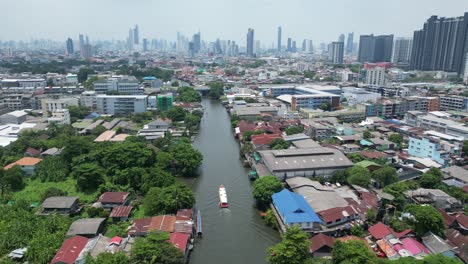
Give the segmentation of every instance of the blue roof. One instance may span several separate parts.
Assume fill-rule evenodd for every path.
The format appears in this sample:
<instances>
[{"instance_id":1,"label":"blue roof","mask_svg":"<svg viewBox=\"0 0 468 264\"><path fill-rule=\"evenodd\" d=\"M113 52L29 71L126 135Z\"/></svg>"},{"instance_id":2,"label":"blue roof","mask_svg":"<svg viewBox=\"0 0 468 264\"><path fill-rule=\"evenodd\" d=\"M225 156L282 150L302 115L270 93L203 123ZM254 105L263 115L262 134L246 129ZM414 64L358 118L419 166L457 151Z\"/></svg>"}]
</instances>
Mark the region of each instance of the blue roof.
<instances>
[{"instance_id":1,"label":"blue roof","mask_svg":"<svg viewBox=\"0 0 468 264\"><path fill-rule=\"evenodd\" d=\"M360 140L360 145L367 146L371 146L375 145L371 142L364 139Z\"/></svg>"},{"instance_id":2,"label":"blue roof","mask_svg":"<svg viewBox=\"0 0 468 264\"><path fill-rule=\"evenodd\" d=\"M288 190L285 189L280 192L273 194L272 197L273 203L287 224L292 223L299 223L316 222L320 223L322 222L313 209L309 205L304 198L304 197Z\"/></svg>"},{"instance_id":3,"label":"blue roof","mask_svg":"<svg viewBox=\"0 0 468 264\"><path fill-rule=\"evenodd\" d=\"M158 78L151 76L146 76L148 77L143 77L143 80L155 80Z\"/></svg>"},{"instance_id":4,"label":"blue roof","mask_svg":"<svg viewBox=\"0 0 468 264\"><path fill-rule=\"evenodd\" d=\"M404 124L400 121L395 119L386 119L385 121L395 124L399 125Z\"/></svg>"},{"instance_id":5,"label":"blue roof","mask_svg":"<svg viewBox=\"0 0 468 264\"><path fill-rule=\"evenodd\" d=\"M85 119L94 119L100 117L100 115L98 113L94 112L90 113L87 117L86 115Z\"/></svg>"}]
</instances>

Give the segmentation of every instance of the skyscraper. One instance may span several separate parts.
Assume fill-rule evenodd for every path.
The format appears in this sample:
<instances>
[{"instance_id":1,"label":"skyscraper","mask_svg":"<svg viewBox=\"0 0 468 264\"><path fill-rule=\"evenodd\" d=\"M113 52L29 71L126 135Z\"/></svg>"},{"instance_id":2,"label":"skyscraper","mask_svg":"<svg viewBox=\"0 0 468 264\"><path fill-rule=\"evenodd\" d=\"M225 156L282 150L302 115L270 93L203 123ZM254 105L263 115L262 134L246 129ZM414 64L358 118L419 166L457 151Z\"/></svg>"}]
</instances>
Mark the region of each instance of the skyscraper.
<instances>
[{"instance_id":1,"label":"skyscraper","mask_svg":"<svg viewBox=\"0 0 468 264\"><path fill-rule=\"evenodd\" d=\"M291 53L292 52L297 52L297 50L296 41L292 41Z\"/></svg>"},{"instance_id":2,"label":"skyscraper","mask_svg":"<svg viewBox=\"0 0 468 264\"><path fill-rule=\"evenodd\" d=\"M346 46L346 52L347 54L351 54L353 51L353 43L354 33L352 32L353 33L348 33L348 36Z\"/></svg>"},{"instance_id":3,"label":"skyscraper","mask_svg":"<svg viewBox=\"0 0 468 264\"><path fill-rule=\"evenodd\" d=\"M394 45L392 59L392 63L399 67L408 67L410 62L411 57L412 43L412 39L410 38L396 38Z\"/></svg>"},{"instance_id":4,"label":"skyscraper","mask_svg":"<svg viewBox=\"0 0 468 264\"><path fill-rule=\"evenodd\" d=\"M282 43L281 44L282 36L282 27L280 26L278 27L277 44L277 51L279 52L281 51L281 47Z\"/></svg>"},{"instance_id":5,"label":"skyscraper","mask_svg":"<svg viewBox=\"0 0 468 264\"><path fill-rule=\"evenodd\" d=\"M84 38L83 34L79 34L79 47L81 51L83 49L85 44L84 42Z\"/></svg>"},{"instance_id":6,"label":"skyscraper","mask_svg":"<svg viewBox=\"0 0 468 264\"><path fill-rule=\"evenodd\" d=\"M254 29L250 28L248 29L247 38L247 56L253 57L254 55Z\"/></svg>"},{"instance_id":7,"label":"skyscraper","mask_svg":"<svg viewBox=\"0 0 468 264\"><path fill-rule=\"evenodd\" d=\"M134 44L137 44L138 46L139 42L139 30L138 25L135 25L133 32L134 37L133 35Z\"/></svg>"},{"instance_id":8,"label":"skyscraper","mask_svg":"<svg viewBox=\"0 0 468 264\"><path fill-rule=\"evenodd\" d=\"M143 48L143 52L147 52L148 50L148 40L147 38L143 38L142 40Z\"/></svg>"},{"instance_id":9,"label":"skyscraper","mask_svg":"<svg viewBox=\"0 0 468 264\"><path fill-rule=\"evenodd\" d=\"M290 52L292 51L292 39L289 37L287 40L287 51Z\"/></svg>"},{"instance_id":10,"label":"skyscraper","mask_svg":"<svg viewBox=\"0 0 468 264\"><path fill-rule=\"evenodd\" d=\"M344 42L332 42L329 46L329 61L335 64L341 64L343 63L344 49Z\"/></svg>"},{"instance_id":11,"label":"skyscraper","mask_svg":"<svg viewBox=\"0 0 468 264\"><path fill-rule=\"evenodd\" d=\"M367 62L390 62L393 48L393 35L383 35L375 36L373 34L369 35L361 35L360 38L358 57L358 61L362 63Z\"/></svg>"},{"instance_id":12,"label":"skyscraper","mask_svg":"<svg viewBox=\"0 0 468 264\"><path fill-rule=\"evenodd\" d=\"M74 52L73 40L70 38L68 38L66 42L67 53L68 55L72 55Z\"/></svg>"},{"instance_id":13,"label":"skyscraper","mask_svg":"<svg viewBox=\"0 0 468 264\"><path fill-rule=\"evenodd\" d=\"M338 42L343 42L344 44L345 40L345 35L344 34L340 34L339 39L338 37Z\"/></svg>"},{"instance_id":14,"label":"skyscraper","mask_svg":"<svg viewBox=\"0 0 468 264\"><path fill-rule=\"evenodd\" d=\"M194 34L192 39L193 45L193 50L195 54L199 53L201 48L201 35L199 31L198 33Z\"/></svg>"},{"instance_id":15,"label":"skyscraper","mask_svg":"<svg viewBox=\"0 0 468 264\"><path fill-rule=\"evenodd\" d=\"M133 50L134 44L134 34L132 28L129 29L129 31L128 35L129 34L127 42L128 48L128 50Z\"/></svg>"},{"instance_id":16,"label":"skyscraper","mask_svg":"<svg viewBox=\"0 0 468 264\"><path fill-rule=\"evenodd\" d=\"M413 43L411 57L410 68L416 70L429 70L427 71L439 70L451 72L456 72L460 74L464 73L466 55L468 51L468 11L463 15L465 16L448 18L443 17L431 16L424 24L423 29L415 31L413 37Z\"/></svg>"}]
</instances>

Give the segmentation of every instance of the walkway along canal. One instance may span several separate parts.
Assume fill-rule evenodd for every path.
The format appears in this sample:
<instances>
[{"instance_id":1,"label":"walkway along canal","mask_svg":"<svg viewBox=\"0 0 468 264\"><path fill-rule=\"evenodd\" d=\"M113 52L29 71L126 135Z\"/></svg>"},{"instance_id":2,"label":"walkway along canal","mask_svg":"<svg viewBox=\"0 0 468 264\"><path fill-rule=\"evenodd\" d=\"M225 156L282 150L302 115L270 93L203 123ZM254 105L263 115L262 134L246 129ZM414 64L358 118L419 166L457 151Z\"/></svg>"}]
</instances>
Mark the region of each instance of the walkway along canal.
<instances>
[{"instance_id":1,"label":"walkway along canal","mask_svg":"<svg viewBox=\"0 0 468 264\"><path fill-rule=\"evenodd\" d=\"M241 165L239 144L234 139L229 116L225 108L218 102L205 98L202 102L205 112L200 126L200 130L193 145L203 154L204 159L201 168L201 175L190 183L196 195L196 208L201 211L203 226L203 238L197 240L190 257L190 264L220 264L237 263L248 264L265 263L266 249L280 241L280 237L278 232L265 225L258 212L254 207L254 202L251 183L247 175L248 170ZM219 205L218 190L219 185L225 185L229 204L229 209L221 209Z\"/></svg>"}]
</instances>

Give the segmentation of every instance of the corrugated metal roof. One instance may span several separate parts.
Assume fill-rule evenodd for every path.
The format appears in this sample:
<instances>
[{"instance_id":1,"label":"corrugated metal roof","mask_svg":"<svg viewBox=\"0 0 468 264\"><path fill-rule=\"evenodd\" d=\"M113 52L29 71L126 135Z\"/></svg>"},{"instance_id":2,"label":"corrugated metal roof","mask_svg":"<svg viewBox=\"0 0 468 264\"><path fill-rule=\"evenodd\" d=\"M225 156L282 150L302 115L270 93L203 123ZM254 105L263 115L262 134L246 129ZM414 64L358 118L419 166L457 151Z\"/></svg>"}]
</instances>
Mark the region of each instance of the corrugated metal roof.
<instances>
[{"instance_id":1,"label":"corrugated metal roof","mask_svg":"<svg viewBox=\"0 0 468 264\"><path fill-rule=\"evenodd\" d=\"M313 209L309 206L304 197L284 189L280 192L276 193L272 195L273 203L283 218L286 223L300 223L315 222L320 223L322 222Z\"/></svg>"}]
</instances>

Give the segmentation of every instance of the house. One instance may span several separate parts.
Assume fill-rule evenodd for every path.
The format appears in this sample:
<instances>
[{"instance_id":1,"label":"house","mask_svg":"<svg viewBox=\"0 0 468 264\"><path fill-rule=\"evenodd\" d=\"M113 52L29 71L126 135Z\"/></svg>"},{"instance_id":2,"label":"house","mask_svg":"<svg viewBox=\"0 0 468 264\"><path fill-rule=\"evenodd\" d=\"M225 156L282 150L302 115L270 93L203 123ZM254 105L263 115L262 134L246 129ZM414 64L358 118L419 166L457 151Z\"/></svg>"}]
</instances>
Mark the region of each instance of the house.
<instances>
[{"instance_id":1,"label":"house","mask_svg":"<svg viewBox=\"0 0 468 264\"><path fill-rule=\"evenodd\" d=\"M436 235L431 232L428 233L422 237L422 241L423 243L432 254L441 254L448 257L453 258L455 258L455 254L454 247L451 246L443 240L443 239Z\"/></svg>"},{"instance_id":2,"label":"house","mask_svg":"<svg viewBox=\"0 0 468 264\"><path fill-rule=\"evenodd\" d=\"M454 211L454 212L458 211L463 210L462 204L455 198L438 189L431 189L419 188L415 190L411 190L404 192L405 197L410 201L417 204L428 204L447 211Z\"/></svg>"},{"instance_id":3,"label":"house","mask_svg":"<svg viewBox=\"0 0 468 264\"><path fill-rule=\"evenodd\" d=\"M40 155L41 153L41 151L34 148L28 147L25 152L24 155L24 156L31 157L35 157Z\"/></svg>"},{"instance_id":4,"label":"house","mask_svg":"<svg viewBox=\"0 0 468 264\"><path fill-rule=\"evenodd\" d=\"M80 197L57 196L53 197L46 198L37 212L36 210L36 215L48 215L52 213L56 213L64 215L70 215L80 211L79 198Z\"/></svg>"},{"instance_id":5,"label":"house","mask_svg":"<svg viewBox=\"0 0 468 264\"><path fill-rule=\"evenodd\" d=\"M415 239L411 237L407 237L407 238L402 239L397 243L393 245L393 249L402 257L407 256L408 252L412 257L421 258L422 258L430 254L429 250L423 245Z\"/></svg>"},{"instance_id":6,"label":"house","mask_svg":"<svg viewBox=\"0 0 468 264\"><path fill-rule=\"evenodd\" d=\"M72 223L67 233L67 236L71 236L78 235L88 237L94 237L98 235L102 231L104 226L105 218L84 218L76 220Z\"/></svg>"},{"instance_id":7,"label":"house","mask_svg":"<svg viewBox=\"0 0 468 264\"><path fill-rule=\"evenodd\" d=\"M280 134L269 134L263 133L265 134L256 135L252 135L251 137L251 141L254 146L256 150L262 150L269 149L269 144L275 139L280 139L282 138Z\"/></svg>"},{"instance_id":8,"label":"house","mask_svg":"<svg viewBox=\"0 0 468 264\"><path fill-rule=\"evenodd\" d=\"M152 130L167 131L170 127L170 122L167 122L163 120L157 120L153 121L148 124L147 123L148 129Z\"/></svg>"},{"instance_id":9,"label":"house","mask_svg":"<svg viewBox=\"0 0 468 264\"><path fill-rule=\"evenodd\" d=\"M62 245L52 260L50 264L72 264L79 263L78 261L81 254L88 242L88 238L80 236L74 236L74 237L67 239Z\"/></svg>"},{"instance_id":10,"label":"house","mask_svg":"<svg viewBox=\"0 0 468 264\"><path fill-rule=\"evenodd\" d=\"M40 154L44 157L47 156L56 156L60 155L63 149L63 148L61 149L53 147L54 148L50 148Z\"/></svg>"},{"instance_id":11,"label":"house","mask_svg":"<svg viewBox=\"0 0 468 264\"><path fill-rule=\"evenodd\" d=\"M354 164L356 165L367 169L371 172L372 172L381 168L382 168L382 165L376 163L372 161L364 160Z\"/></svg>"},{"instance_id":12,"label":"house","mask_svg":"<svg viewBox=\"0 0 468 264\"><path fill-rule=\"evenodd\" d=\"M369 151L363 150L358 153L367 159L373 160L384 159L388 159L388 154L384 153L385 152L375 151Z\"/></svg>"},{"instance_id":13,"label":"house","mask_svg":"<svg viewBox=\"0 0 468 264\"><path fill-rule=\"evenodd\" d=\"M315 258L318 257L331 257L331 252L333 248L334 242L335 242L333 238L323 234L320 233L316 235L309 239L310 241L309 253Z\"/></svg>"},{"instance_id":14,"label":"house","mask_svg":"<svg viewBox=\"0 0 468 264\"><path fill-rule=\"evenodd\" d=\"M9 164L4 167L4 170L7 170L15 166L19 166L25 175L30 176L34 175L35 173L36 166L43 160L39 158L28 157L24 157L14 162Z\"/></svg>"},{"instance_id":15,"label":"house","mask_svg":"<svg viewBox=\"0 0 468 264\"><path fill-rule=\"evenodd\" d=\"M176 220L176 216L166 215L156 216L140 219L134 219L131 225L128 229L128 235L133 236L145 236L148 232L153 231L163 231L172 233L174 231L174 227Z\"/></svg>"},{"instance_id":16,"label":"house","mask_svg":"<svg viewBox=\"0 0 468 264\"><path fill-rule=\"evenodd\" d=\"M445 230L444 234L449 244L453 245L457 256L465 263L468 263L468 236L462 234L458 231L453 229L449 229Z\"/></svg>"},{"instance_id":17,"label":"house","mask_svg":"<svg viewBox=\"0 0 468 264\"><path fill-rule=\"evenodd\" d=\"M463 186L467 186L468 184L468 170L458 166L452 166L445 168L441 169L445 179L450 180L454 180L458 182Z\"/></svg>"},{"instance_id":18,"label":"house","mask_svg":"<svg viewBox=\"0 0 468 264\"><path fill-rule=\"evenodd\" d=\"M179 209L176 214L176 219L179 220L192 220L193 214L193 210L191 209Z\"/></svg>"},{"instance_id":19,"label":"house","mask_svg":"<svg viewBox=\"0 0 468 264\"><path fill-rule=\"evenodd\" d=\"M171 233L170 236L169 242L172 244L181 251L185 258L186 260L188 257L189 249L188 245L189 245L190 236L189 234L174 232L175 233Z\"/></svg>"},{"instance_id":20,"label":"house","mask_svg":"<svg viewBox=\"0 0 468 264\"><path fill-rule=\"evenodd\" d=\"M343 150L344 153L351 153L358 152L360 150L360 146L355 144L345 144L341 146Z\"/></svg>"},{"instance_id":21,"label":"house","mask_svg":"<svg viewBox=\"0 0 468 264\"><path fill-rule=\"evenodd\" d=\"M359 212L351 205L347 205L349 206L341 207L336 207L321 211L317 213L323 221L323 224L328 228L330 228L336 226L355 220L359 219Z\"/></svg>"},{"instance_id":22,"label":"house","mask_svg":"<svg viewBox=\"0 0 468 264\"><path fill-rule=\"evenodd\" d=\"M408 233L412 232L411 229L407 229L401 232L397 232L395 231L390 227L386 225L381 222L378 222L378 223L368 228L369 233L370 233L374 240L385 239L398 238L398 239L403 237L407 235Z\"/></svg>"},{"instance_id":23,"label":"house","mask_svg":"<svg viewBox=\"0 0 468 264\"><path fill-rule=\"evenodd\" d=\"M129 193L127 192L105 192L99 197L98 202L101 203L102 207L106 209L110 209L116 206L120 206L125 205L129 202L128 199Z\"/></svg>"},{"instance_id":24,"label":"house","mask_svg":"<svg viewBox=\"0 0 468 264\"><path fill-rule=\"evenodd\" d=\"M289 227L294 225L298 225L301 229L309 231L318 229L322 221L311 207L307 203L303 196L299 195L288 190L285 189L280 192L276 193L272 195L272 204L275 211L279 217L278 221L283 231L284 231Z\"/></svg>"},{"instance_id":25,"label":"house","mask_svg":"<svg viewBox=\"0 0 468 264\"><path fill-rule=\"evenodd\" d=\"M114 208L113 206L111 213L109 217L113 219L114 222L123 221L129 220L128 219L129 217L133 208L132 206L115 206Z\"/></svg>"}]
</instances>

